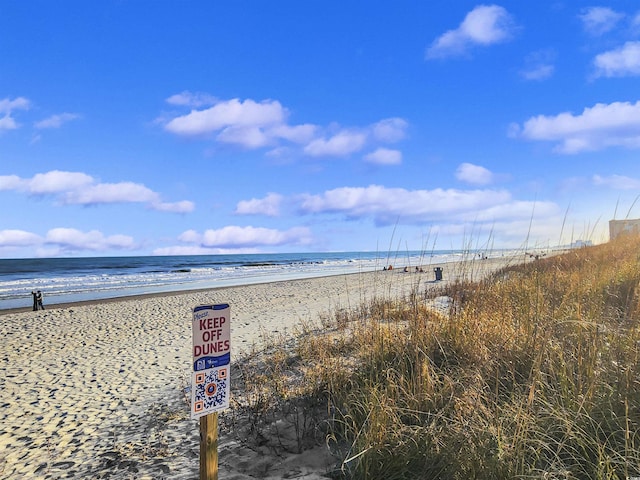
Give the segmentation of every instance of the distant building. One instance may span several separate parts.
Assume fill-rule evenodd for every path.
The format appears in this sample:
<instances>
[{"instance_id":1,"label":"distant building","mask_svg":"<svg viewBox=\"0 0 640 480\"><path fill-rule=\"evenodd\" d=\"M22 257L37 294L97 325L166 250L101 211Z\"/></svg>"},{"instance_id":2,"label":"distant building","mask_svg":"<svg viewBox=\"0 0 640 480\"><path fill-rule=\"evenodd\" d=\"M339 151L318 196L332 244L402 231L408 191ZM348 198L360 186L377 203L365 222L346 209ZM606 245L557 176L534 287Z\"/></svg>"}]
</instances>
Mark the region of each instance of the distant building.
<instances>
[{"instance_id":1,"label":"distant building","mask_svg":"<svg viewBox=\"0 0 640 480\"><path fill-rule=\"evenodd\" d=\"M580 248L589 247L593 245L592 241L590 240L582 241L584 240L575 240L570 246L571 249Z\"/></svg>"},{"instance_id":2,"label":"distant building","mask_svg":"<svg viewBox=\"0 0 640 480\"><path fill-rule=\"evenodd\" d=\"M633 234L640 234L640 219L628 219L626 220L609 220L609 226L610 240L612 240L619 236L619 235L628 233Z\"/></svg>"}]
</instances>

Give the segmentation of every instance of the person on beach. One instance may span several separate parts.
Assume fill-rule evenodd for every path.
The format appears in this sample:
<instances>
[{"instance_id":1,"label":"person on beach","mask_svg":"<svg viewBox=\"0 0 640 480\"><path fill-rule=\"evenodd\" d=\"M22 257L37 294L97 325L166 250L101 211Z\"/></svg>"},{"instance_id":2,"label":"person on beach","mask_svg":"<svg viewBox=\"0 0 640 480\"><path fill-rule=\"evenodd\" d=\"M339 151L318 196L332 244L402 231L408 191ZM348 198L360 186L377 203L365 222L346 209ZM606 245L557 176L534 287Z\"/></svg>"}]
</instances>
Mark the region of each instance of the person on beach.
<instances>
[{"instance_id":1,"label":"person on beach","mask_svg":"<svg viewBox=\"0 0 640 480\"><path fill-rule=\"evenodd\" d=\"M31 293L33 298L33 311L34 311L38 310L38 306L37 295L36 291L32 291Z\"/></svg>"},{"instance_id":2,"label":"person on beach","mask_svg":"<svg viewBox=\"0 0 640 480\"><path fill-rule=\"evenodd\" d=\"M37 290L35 298L37 302L37 308L35 308L36 310L40 309L44 310L45 309L43 305L43 295L41 291L39 290Z\"/></svg>"}]
</instances>

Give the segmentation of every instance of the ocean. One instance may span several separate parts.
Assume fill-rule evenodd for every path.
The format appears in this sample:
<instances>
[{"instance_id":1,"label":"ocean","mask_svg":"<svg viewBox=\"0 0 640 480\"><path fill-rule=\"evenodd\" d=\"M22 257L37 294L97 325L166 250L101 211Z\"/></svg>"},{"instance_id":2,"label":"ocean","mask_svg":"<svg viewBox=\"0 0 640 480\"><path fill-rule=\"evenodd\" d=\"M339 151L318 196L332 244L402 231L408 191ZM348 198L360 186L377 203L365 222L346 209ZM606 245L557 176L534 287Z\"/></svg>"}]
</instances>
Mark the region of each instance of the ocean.
<instances>
[{"instance_id":1,"label":"ocean","mask_svg":"<svg viewBox=\"0 0 640 480\"><path fill-rule=\"evenodd\" d=\"M421 252L413 251L391 254L376 252L305 253L172 256L91 257L67 258L0 259L0 310L32 306L32 290L41 290L44 295L44 306L61 303L121 297L141 294L203 289L371 271L392 265L396 268L421 266L458 260L470 252L448 251Z\"/></svg>"}]
</instances>

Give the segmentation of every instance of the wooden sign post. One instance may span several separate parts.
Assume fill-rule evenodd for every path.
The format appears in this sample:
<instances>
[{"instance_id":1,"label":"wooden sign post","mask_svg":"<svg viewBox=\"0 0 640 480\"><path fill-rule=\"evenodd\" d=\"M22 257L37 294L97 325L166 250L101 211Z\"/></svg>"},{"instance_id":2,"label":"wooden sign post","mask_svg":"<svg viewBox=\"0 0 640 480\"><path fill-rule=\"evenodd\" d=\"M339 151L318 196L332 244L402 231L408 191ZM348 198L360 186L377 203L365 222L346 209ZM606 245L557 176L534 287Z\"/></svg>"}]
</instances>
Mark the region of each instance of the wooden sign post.
<instances>
[{"instance_id":1,"label":"wooden sign post","mask_svg":"<svg viewBox=\"0 0 640 480\"><path fill-rule=\"evenodd\" d=\"M200 417L200 480L218 480L218 412Z\"/></svg>"},{"instance_id":2,"label":"wooden sign post","mask_svg":"<svg viewBox=\"0 0 640 480\"><path fill-rule=\"evenodd\" d=\"M218 480L218 412L229 407L230 385L230 308L228 304L218 304L216 305L201 305L194 308L192 328L193 336L193 369L191 391L191 419L199 419L200 433L200 480Z\"/></svg>"}]
</instances>

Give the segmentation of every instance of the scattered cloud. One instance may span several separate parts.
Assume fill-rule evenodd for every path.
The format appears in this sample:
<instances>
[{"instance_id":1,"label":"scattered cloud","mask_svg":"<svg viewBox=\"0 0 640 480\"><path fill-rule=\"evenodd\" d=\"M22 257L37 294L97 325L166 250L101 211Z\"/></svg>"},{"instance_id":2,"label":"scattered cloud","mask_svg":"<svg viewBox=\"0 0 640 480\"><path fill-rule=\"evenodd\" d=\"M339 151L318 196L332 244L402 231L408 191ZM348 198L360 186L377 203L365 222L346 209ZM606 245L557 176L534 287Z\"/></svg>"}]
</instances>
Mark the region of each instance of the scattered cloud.
<instances>
[{"instance_id":1,"label":"scattered cloud","mask_svg":"<svg viewBox=\"0 0 640 480\"><path fill-rule=\"evenodd\" d=\"M30 195L53 195L60 204L67 205L94 205L120 203L142 203L154 210L167 212L184 213L193 211L195 205L189 201L170 203L162 202L159 194L151 190L144 185L131 182L107 183L97 182L93 177L81 172L55 171L37 174L30 178L21 178L15 175L0 176L0 191L12 191L23 192Z\"/></svg>"},{"instance_id":2,"label":"scattered cloud","mask_svg":"<svg viewBox=\"0 0 640 480\"><path fill-rule=\"evenodd\" d=\"M0 130L8 130L20 128L20 126L13 117L12 113L17 110L29 110L31 107L31 102L24 97L18 97L12 100L8 98L0 99ZM38 130L47 129L59 128L64 124L70 121L80 118L80 114L63 112L65 113L52 115L49 117L33 123L34 128Z\"/></svg>"},{"instance_id":3,"label":"scattered cloud","mask_svg":"<svg viewBox=\"0 0 640 480\"><path fill-rule=\"evenodd\" d=\"M71 228L53 228L43 237L34 233L20 230L0 230L0 248L13 247L37 247L42 251L54 256L85 251L98 252L113 250L131 250L137 248L137 245L131 237L119 234L106 236L101 232L96 230L85 232Z\"/></svg>"},{"instance_id":4,"label":"scattered cloud","mask_svg":"<svg viewBox=\"0 0 640 480\"><path fill-rule=\"evenodd\" d=\"M466 54L468 50L475 46L487 46L508 41L512 38L515 30L515 24L513 18L503 7L496 5L479 5L467 14L458 28L446 32L435 40L426 52L426 59L443 58Z\"/></svg>"},{"instance_id":5,"label":"scattered cloud","mask_svg":"<svg viewBox=\"0 0 640 480\"><path fill-rule=\"evenodd\" d=\"M105 236L102 232L95 230L85 232L72 228L55 228L48 231L44 241L45 243L58 246L66 251L90 250L93 251L104 251L112 249L132 249L137 246L131 237L124 235L117 235Z\"/></svg>"},{"instance_id":6,"label":"scattered cloud","mask_svg":"<svg viewBox=\"0 0 640 480\"><path fill-rule=\"evenodd\" d=\"M16 247L33 246L42 243L42 238L34 233L28 232L21 230L10 230L0 230L0 247Z\"/></svg>"},{"instance_id":7,"label":"scattered cloud","mask_svg":"<svg viewBox=\"0 0 640 480\"><path fill-rule=\"evenodd\" d=\"M531 215L534 203L513 200L509 192L502 190L459 190L455 189L409 190L398 188L388 188L377 185L371 185L367 187L342 187L316 195L305 194L300 197L300 214L340 214L349 219L371 217L377 225L382 226L397 223L421 223L457 220L461 221L489 220L522 215ZM547 210L553 210L555 205L550 203L537 202Z\"/></svg>"},{"instance_id":8,"label":"scattered cloud","mask_svg":"<svg viewBox=\"0 0 640 480\"><path fill-rule=\"evenodd\" d=\"M63 203L68 204L91 205L115 203L152 203L157 201L158 195L147 187L143 185L130 182L122 182L118 183L100 183L86 186L81 189L67 191L62 195Z\"/></svg>"},{"instance_id":9,"label":"scattered cloud","mask_svg":"<svg viewBox=\"0 0 640 480\"><path fill-rule=\"evenodd\" d=\"M184 91L180 93L173 95L166 99L166 102L172 105L181 106L198 107L214 105L217 101L217 99L209 94L196 92L194 93L188 91Z\"/></svg>"},{"instance_id":10,"label":"scattered cloud","mask_svg":"<svg viewBox=\"0 0 640 480\"><path fill-rule=\"evenodd\" d=\"M175 213L187 213L191 212L195 209L195 205L193 202L185 200L176 202L162 202L157 200L151 202L149 205L151 209L162 212Z\"/></svg>"},{"instance_id":11,"label":"scattered cloud","mask_svg":"<svg viewBox=\"0 0 640 480\"><path fill-rule=\"evenodd\" d=\"M0 100L0 114L10 114L13 110L17 110L19 109L24 110L28 110L30 107L30 101L23 97L18 97L12 100L7 98Z\"/></svg>"},{"instance_id":12,"label":"scattered cloud","mask_svg":"<svg viewBox=\"0 0 640 480\"><path fill-rule=\"evenodd\" d=\"M400 165L402 162L402 154L400 151L381 147L370 153L365 155L364 159L366 162L378 165Z\"/></svg>"},{"instance_id":13,"label":"scattered cloud","mask_svg":"<svg viewBox=\"0 0 640 480\"><path fill-rule=\"evenodd\" d=\"M191 243L203 248L229 248L270 247L288 245L305 245L310 244L313 238L309 229L305 227L295 227L285 231L259 227L248 226L244 227L236 226L226 226L220 229L209 229L201 233L194 230L189 230L180 235L178 240L185 243Z\"/></svg>"},{"instance_id":14,"label":"scattered cloud","mask_svg":"<svg viewBox=\"0 0 640 480\"><path fill-rule=\"evenodd\" d=\"M304 147L304 153L310 156L317 157L328 157L326 156L336 157L347 156L351 154L362 150L366 143L367 137L365 132L345 129L327 138L317 138Z\"/></svg>"},{"instance_id":15,"label":"scattered cloud","mask_svg":"<svg viewBox=\"0 0 640 480\"><path fill-rule=\"evenodd\" d=\"M595 73L595 77L614 77L635 76L640 75L640 41L631 41L618 48L597 55L594 60Z\"/></svg>"},{"instance_id":16,"label":"scattered cloud","mask_svg":"<svg viewBox=\"0 0 640 480\"><path fill-rule=\"evenodd\" d=\"M377 140L387 143L395 143L405 138L406 134L406 130L408 127L408 123L402 118L395 117L393 118L384 119L372 125L371 130L373 137Z\"/></svg>"},{"instance_id":17,"label":"scattered cloud","mask_svg":"<svg viewBox=\"0 0 640 480\"><path fill-rule=\"evenodd\" d=\"M16 122L12 115L14 110L28 110L31 105L29 100L23 97L18 97L12 100L8 98L0 99L0 116L0 131L5 130L11 130L19 128L20 125Z\"/></svg>"},{"instance_id":18,"label":"scattered cloud","mask_svg":"<svg viewBox=\"0 0 640 480\"><path fill-rule=\"evenodd\" d=\"M540 115L531 118L522 125L513 124L510 128L511 135L520 138L531 140L556 142L555 152L566 154L574 154L587 151L596 151L611 147L621 147L633 149L640 148L640 101L635 103L623 102L616 102L609 104L599 103L590 108L585 108L581 114L577 115L566 112L553 116Z\"/></svg>"},{"instance_id":19,"label":"scattered cloud","mask_svg":"<svg viewBox=\"0 0 640 480\"><path fill-rule=\"evenodd\" d=\"M458 180L473 185L486 185L491 184L494 180L494 174L489 170L484 167L468 163L462 163L457 169L455 175Z\"/></svg>"},{"instance_id":20,"label":"scattered cloud","mask_svg":"<svg viewBox=\"0 0 640 480\"><path fill-rule=\"evenodd\" d=\"M60 128L63 124L76 119L80 118L80 115L72 113L64 113L60 114L53 115L47 118L37 122L35 122L34 127L37 129L45 129Z\"/></svg>"},{"instance_id":21,"label":"scattered cloud","mask_svg":"<svg viewBox=\"0 0 640 480\"><path fill-rule=\"evenodd\" d=\"M245 200L238 202L234 213L240 215L264 215L274 217L279 215L280 207L283 199L282 195L274 193L269 193L264 199L257 199Z\"/></svg>"},{"instance_id":22,"label":"scattered cloud","mask_svg":"<svg viewBox=\"0 0 640 480\"><path fill-rule=\"evenodd\" d=\"M618 22L626 16L607 7L589 7L582 10L578 17L582 21L584 30L589 34L593 36L600 36L614 29Z\"/></svg>"},{"instance_id":23,"label":"scattered cloud","mask_svg":"<svg viewBox=\"0 0 640 480\"><path fill-rule=\"evenodd\" d=\"M293 125L288 123L289 111L276 100L255 101L251 99L241 100L236 98L229 100L215 100L214 104L202 109L192 109L189 113L168 119L157 119L164 127L165 131L179 136L211 139L216 142L251 150L263 148L269 148L268 156L280 156L285 153L290 156L297 152L301 155L318 158L323 157L347 157L368 147L375 147L381 144L395 143L405 138L408 124L403 118L388 118L363 127L343 127L333 124L325 128L310 123ZM175 105L195 105L203 102L193 99L195 95L188 92L183 92L168 99ZM206 94L197 94L198 99ZM206 97L213 101L215 97Z\"/></svg>"},{"instance_id":24,"label":"scattered cloud","mask_svg":"<svg viewBox=\"0 0 640 480\"><path fill-rule=\"evenodd\" d=\"M618 190L640 190L640 180L632 178L626 176L616 175L602 176L598 175L594 175L592 179L594 185L606 187Z\"/></svg>"},{"instance_id":25,"label":"scattered cloud","mask_svg":"<svg viewBox=\"0 0 640 480\"><path fill-rule=\"evenodd\" d=\"M316 125L306 124L293 126L282 124L272 128L269 133L278 139L282 139L297 144L305 144L313 139L318 129Z\"/></svg>"},{"instance_id":26,"label":"scattered cloud","mask_svg":"<svg viewBox=\"0 0 640 480\"><path fill-rule=\"evenodd\" d=\"M81 172L71 172L54 170L46 173L40 173L35 175L30 179L19 179L20 183L30 194L43 195L47 194L64 193L67 195L77 192L81 192L85 190L94 188L95 180L90 176ZM97 184L98 187L102 184Z\"/></svg>"},{"instance_id":27,"label":"scattered cloud","mask_svg":"<svg viewBox=\"0 0 640 480\"><path fill-rule=\"evenodd\" d=\"M528 55L525 59L525 67L520 71L520 75L526 80L539 81L545 80L551 77L555 71L555 67L554 63L556 59L556 52L552 49L547 49L534 52Z\"/></svg>"},{"instance_id":28,"label":"scattered cloud","mask_svg":"<svg viewBox=\"0 0 640 480\"><path fill-rule=\"evenodd\" d=\"M243 101L236 99L225 101L219 101L214 105L203 110L193 110L189 113L172 119L164 126L165 130L175 134L186 136L199 136L211 134L220 131L223 135L229 128L236 129L263 129L282 124L287 116L287 112L278 101L266 100L258 103L250 99Z\"/></svg>"},{"instance_id":29,"label":"scattered cloud","mask_svg":"<svg viewBox=\"0 0 640 480\"><path fill-rule=\"evenodd\" d=\"M18 128L19 126L15 119L8 114L7 113L4 117L0 118L0 131L5 130L13 130Z\"/></svg>"}]
</instances>

